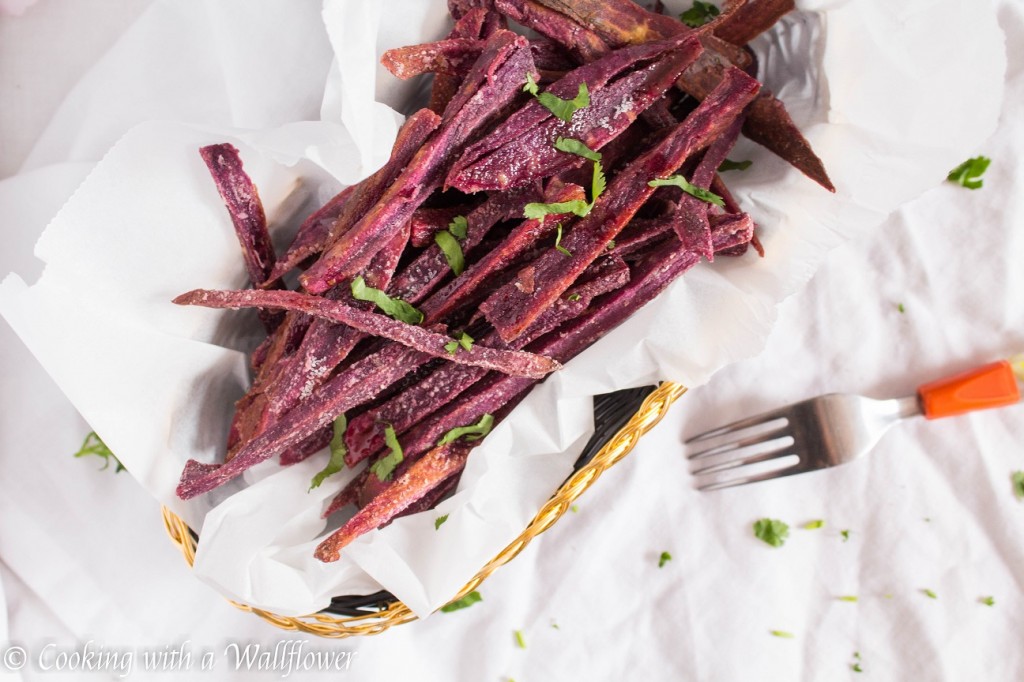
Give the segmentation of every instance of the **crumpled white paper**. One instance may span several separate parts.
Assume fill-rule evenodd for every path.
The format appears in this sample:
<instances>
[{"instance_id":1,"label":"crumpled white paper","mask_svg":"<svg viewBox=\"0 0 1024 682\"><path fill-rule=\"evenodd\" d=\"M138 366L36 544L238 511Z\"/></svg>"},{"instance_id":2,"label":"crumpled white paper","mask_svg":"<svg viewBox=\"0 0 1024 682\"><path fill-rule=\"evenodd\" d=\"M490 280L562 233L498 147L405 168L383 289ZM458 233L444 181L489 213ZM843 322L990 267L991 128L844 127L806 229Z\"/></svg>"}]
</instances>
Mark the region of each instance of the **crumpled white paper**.
<instances>
[{"instance_id":1,"label":"crumpled white paper","mask_svg":"<svg viewBox=\"0 0 1024 682\"><path fill-rule=\"evenodd\" d=\"M937 183L991 133L1001 100L1002 69L973 70L973 63L1004 64L1001 36L991 9L960 0L916 0L903 3L808 1L772 35L757 40L765 81L787 104L828 167L839 192L832 196L758 147L742 143L731 156L755 161L750 170L726 176L741 202L757 219L768 257L747 256L700 267L542 385L473 453L458 492L435 511L406 517L351 544L338 564L322 565L311 553L321 532L320 507L352 474L346 471L307 495L308 480L324 463L319 457L286 469L267 461L230 487L186 504L172 494L187 458L214 461L220 456L231 408L246 384L244 354L254 332L244 315L172 306L169 299L186 289L240 287L245 279L232 229L195 149L223 140L239 147L277 233L341 186L369 173L384 160L400 119L370 95L397 105L411 88L382 83L375 58L384 47L432 39L444 32L443 2L400 2L404 29L392 25L374 0L326 0L322 15L326 38L335 52L317 121L292 120L285 102L272 122L259 124L259 89L234 88L230 73L249 84L245 60L257 53L249 32L222 31L226 13L209 16L159 2L119 44L118 60L167 64L153 13L176 11L179 27L216 37L216 56L225 78L178 84L164 77L162 94L175 100L180 122L150 122L136 127L118 141L50 225L36 248L47 269L31 288L13 274L0 285L0 310L82 413L150 493L202 531L195 573L229 597L284 614L306 614L324 607L332 595L370 592L385 586L423 617L442 604L520 531L567 474L591 427L591 395L666 378L697 386L719 367L758 351L773 321L775 305L805 282L830 248L874 226L898 205ZM308 93L324 76L262 59L260 77ZM242 25L260 26L260 11L285 12L282 2L233 4ZM308 9L286 2L294 24L309 32ZM194 104L206 97L218 104L209 119ZM973 105L952 111L944 104L952 94ZM432 521L447 512L449 520L436 532ZM72 96L87 99L90 89L82 85ZM306 36L313 45L324 45L324 35Z\"/></svg>"}]
</instances>

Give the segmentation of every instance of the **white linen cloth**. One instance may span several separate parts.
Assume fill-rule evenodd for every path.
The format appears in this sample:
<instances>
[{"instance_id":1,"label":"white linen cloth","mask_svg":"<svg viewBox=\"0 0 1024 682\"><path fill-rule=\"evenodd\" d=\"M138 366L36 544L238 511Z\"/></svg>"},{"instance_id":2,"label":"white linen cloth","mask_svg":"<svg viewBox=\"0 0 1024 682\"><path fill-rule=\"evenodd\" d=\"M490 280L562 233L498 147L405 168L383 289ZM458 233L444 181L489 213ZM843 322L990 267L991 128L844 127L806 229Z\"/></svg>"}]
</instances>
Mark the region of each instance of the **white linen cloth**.
<instances>
[{"instance_id":1,"label":"white linen cloth","mask_svg":"<svg viewBox=\"0 0 1024 682\"><path fill-rule=\"evenodd\" d=\"M1011 225L1021 180L1010 164L1019 155L1022 130L1012 117L1005 114L997 137L978 151L996 158L980 192L943 185L910 206L866 241L839 250L805 291L786 302L764 354L727 369L687 397L633 455L581 500L579 509L483 585L484 604L397 629L382 637L317 646L359 650L350 674L354 679L414 675L421 679L568 679L642 676L658 679L842 679L856 650L874 679L1017 679L1024 671L1013 637L1020 625L1021 514L1009 490L1009 469L1022 468L1020 406L940 424L912 424L892 434L865 465L712 496L690 490L679 437L745 413L825 390L867 390L880 395L905 392L935 373L1022 349L1018 269L1023 244ZM163 536L153 504L127 478L96 474L83 462L67 460L87 428L5 325L4 364L3 446L0 456L0 557L34 595L54 614L52 631L13 614L12 637L38 649L62 620L73 641L163 646L176 637L223 650L226 640L255 639L268 643L292 638L230 608L191 577ZM820 517L829 524L822 531L793 531L788 545L777 550L759 544L748 531L751 520L765 514L797 522ZM1 269L21 271L42 224L25 219L13 236L12 262ZM1020 9L1007 3L999 14L1011 48L1023 37ZM1021 54L1010 54L1008 104L1021 101ZM137 544L130 558L109 549L109 537L131 537ZM18 207L16 178L2 207ZM522 629L528 648L516 649L511 632ZM674 559L659 571L656 557L667 549ZM794 641L770 637L770 629L792 631ZM13 481L38 481L43 466L46 485L16 486ZM856 604L835 601L837 594L859 594ZM977 597L994 594L996 607L979 605ZM74 465L83 473L74 480L61 474ZM919 593L927 587L940 595L934 602ZM851 528L851 540L843 544L838 529ZM71 190L74 168L61 169ZM59 513L60 524L41 520ZM26 680L44 674L30 668Z\"/></svg>"}]
</instances>

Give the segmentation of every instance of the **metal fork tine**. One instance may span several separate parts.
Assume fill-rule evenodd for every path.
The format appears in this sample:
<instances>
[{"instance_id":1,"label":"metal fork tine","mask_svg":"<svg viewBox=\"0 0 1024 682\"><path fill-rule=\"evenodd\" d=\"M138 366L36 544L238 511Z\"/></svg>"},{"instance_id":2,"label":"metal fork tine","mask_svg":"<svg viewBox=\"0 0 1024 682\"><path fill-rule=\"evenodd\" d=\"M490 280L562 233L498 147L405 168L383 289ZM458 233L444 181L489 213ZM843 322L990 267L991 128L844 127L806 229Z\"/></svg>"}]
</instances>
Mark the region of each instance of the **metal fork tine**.
<instances>
[{"instance_id":1,"label":"metal fork tine","mask_svg":"<svg viewBox=\"0 0 1024 682\"><path fill-rule=\"evenodd\" d=\"M814 468L806 466L803 462L799 462L784 468L750 476L704 484L696 486L698 491L712 491L742 485L780 478L805 472L812 471Z\"/></svg>"},{"instance_id":2,"label":"metal fork tine","mask_svg":"<svg viewBox=\"0 0 1024 682\"><path fill-rule=\"evenodd\" d=\"M789 427L789 423L786 419L774 428L759 432L748 437L737 441L733 441L710 447L703 450L696 450L687 454L687 459L693 460L701 459L734 451L745 447L775 440L777 436L784 435Z\"/></svg>"},{"instance_id":3,"label":"metal fork tine","mask_svg":"<svg viewBox=\"0 0 1024 682\"><path fill-rule=\"evenodd\" d=\"M742 466L759 463L781 458L790 454L796 454L792 449L794 442L792 438L778 439L779 444L769 450L743 457L736 458L729 461L710 464L690 472L694 475L708 475L736 468Z\"/></svg>"},{"instance_id":4,"label":"metal fork tine","mask_svg":"<svg viewBox=\"0 0 1024 682\"><path fill-rule=\"evenodd\" d=\"M782 418L786 417L790 407L784 407L759 414L748 418L742 419L720 427L702 433L685 440L684 444L694 443L704 441L731 432L737 431L762 424L778 418Z\"/></svg>"}]
</instances>

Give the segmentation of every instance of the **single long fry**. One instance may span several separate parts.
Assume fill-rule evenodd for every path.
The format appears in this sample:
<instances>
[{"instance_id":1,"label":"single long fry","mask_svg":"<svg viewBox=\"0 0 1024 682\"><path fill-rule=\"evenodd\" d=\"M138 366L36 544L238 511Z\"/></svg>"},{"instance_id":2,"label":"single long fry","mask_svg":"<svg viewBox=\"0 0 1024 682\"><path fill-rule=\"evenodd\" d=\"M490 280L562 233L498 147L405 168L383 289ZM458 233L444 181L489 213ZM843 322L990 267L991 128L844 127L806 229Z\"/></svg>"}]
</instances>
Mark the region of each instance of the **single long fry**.
<instances>
[{"instance_id":1,"label":"single long fry","mask_svg":"<svg viewBox=\"0 0 1024 682\"><path fill-rule=\"evenodd\" d=\"M297 311L350 326L364 332L385 338L420 351L428 355L461 364L483 367L518 376L541 378L560 368L559 364L547 358L528 353L488 348L479 344L463 352L452 353L445 348L451 341L450 337L379 314L358 309L340 302L289 291L261 291L257 290L229 291L193 290L173 299L176 304L220 308L262 307Z\"/></svg>"}]
</instances>

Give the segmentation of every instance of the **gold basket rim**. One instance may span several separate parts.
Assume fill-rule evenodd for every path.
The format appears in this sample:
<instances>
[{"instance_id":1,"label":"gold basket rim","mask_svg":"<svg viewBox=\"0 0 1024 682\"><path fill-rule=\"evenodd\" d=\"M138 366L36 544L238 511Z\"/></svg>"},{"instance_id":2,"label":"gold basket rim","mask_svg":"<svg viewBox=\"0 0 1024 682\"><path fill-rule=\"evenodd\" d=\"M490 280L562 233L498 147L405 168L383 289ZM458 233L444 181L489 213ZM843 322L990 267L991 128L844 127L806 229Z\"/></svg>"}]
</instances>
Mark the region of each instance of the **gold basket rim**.
<instances>
[{"instance_id":1,"label":"gold basket rim","mask_svg":"<svg viewBox=\"0 0 1024 682\"><path fill-rule=\"evenodd\" d=\"M493 558L452 598L454 602L475 590L496 570L516 557L532 540L555 524L581 495L605 472L632 451L639 439L661 421L671 406L687 389L679 383L665 381L649 394L629 420L595 455L590 461L569 477L536 514L520 535ZM322 613L299 616L282 616L235 601L226 600L238 609L252 613L282 630L303 632L326 638L338 638L378 634L394 626L415 620L417 616L401 601L397 600L381 611L355 616L338 616ZM197 542L187 524L167 507L162 507L162 513L166 531L191 568L194 562Z\"/></svg>"}]
</instances>

